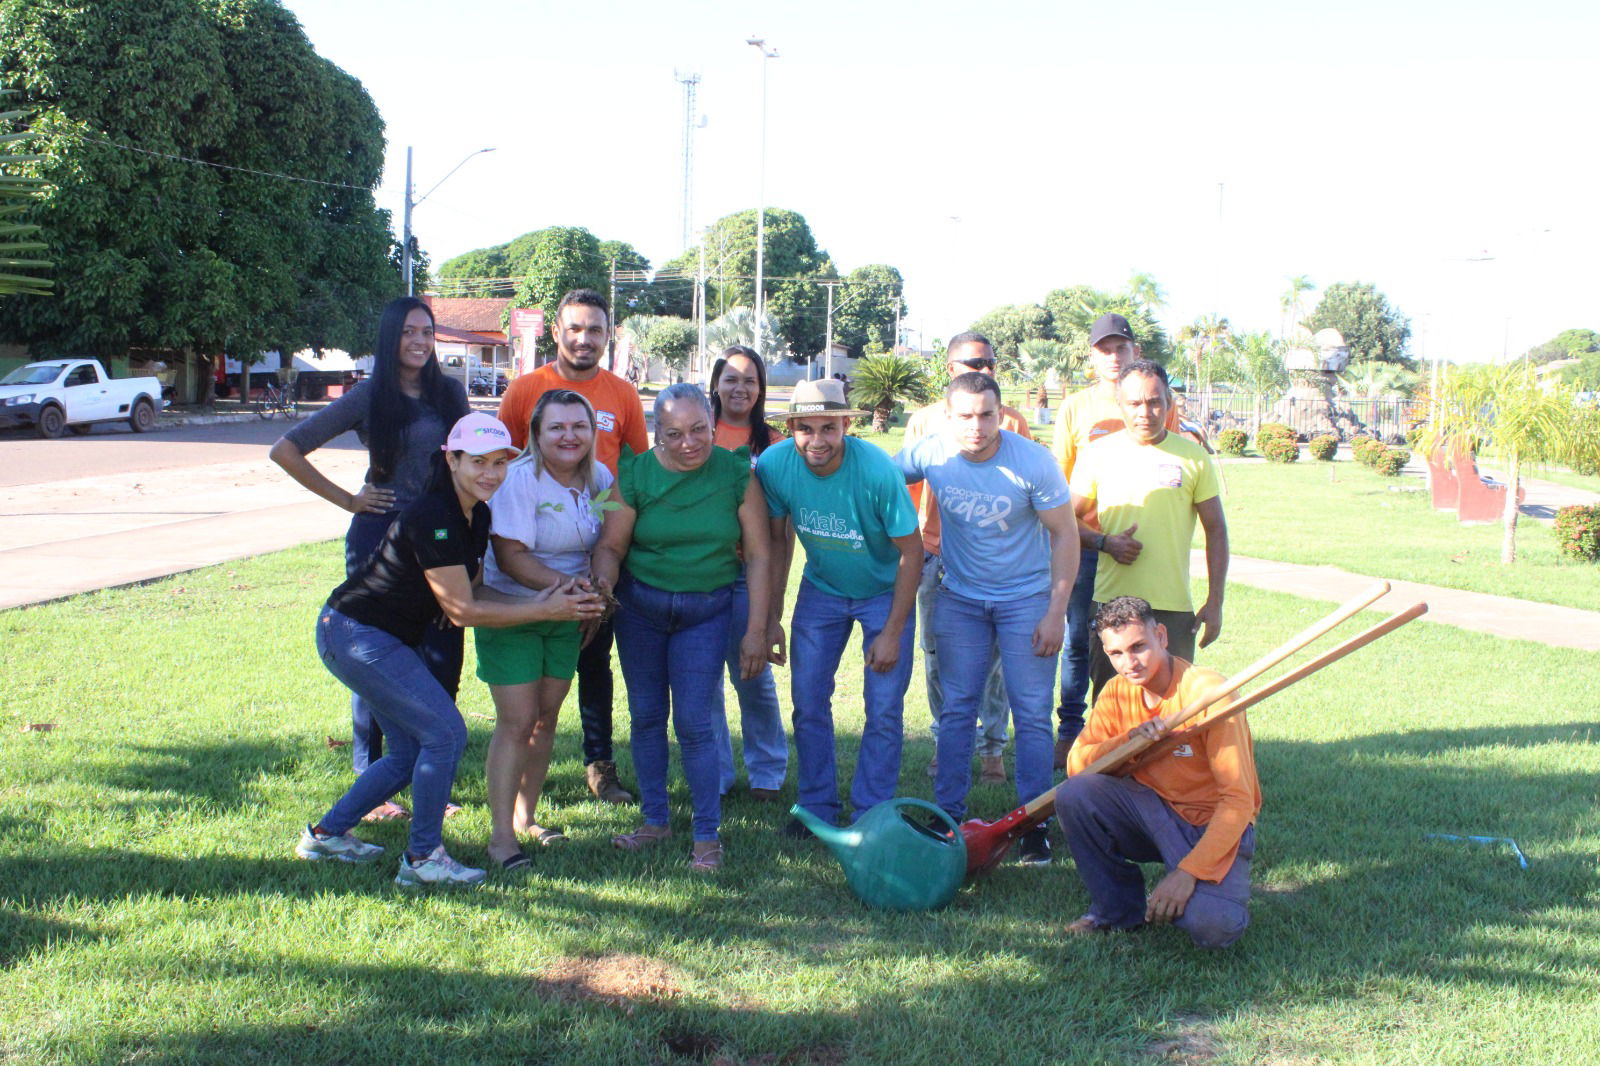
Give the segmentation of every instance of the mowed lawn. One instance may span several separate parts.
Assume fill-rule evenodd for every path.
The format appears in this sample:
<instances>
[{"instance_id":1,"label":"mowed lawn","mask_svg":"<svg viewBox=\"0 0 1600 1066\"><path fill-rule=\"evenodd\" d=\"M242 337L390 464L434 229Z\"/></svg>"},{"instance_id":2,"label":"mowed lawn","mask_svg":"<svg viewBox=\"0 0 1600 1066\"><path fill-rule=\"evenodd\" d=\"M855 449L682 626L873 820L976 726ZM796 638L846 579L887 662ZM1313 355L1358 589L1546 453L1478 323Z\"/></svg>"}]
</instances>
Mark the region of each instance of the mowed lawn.
<instances>
[{"instance_id":1,"label":"mowed lawn","mask_svg":"<svg viewBox=\"0 0 1600 1066\"><path fill-rule=\"evenodd\" d=\"M314 613L342 570L338 545L328 543L0 616L0 968L0 1063L844 1063L1271 1062L1586 1063L1600 1060L1599 753L1595 655L1487 638L1420 621L1251 713L1264 789L1252 927L1233 950L1203 954L1172 929L1067 941L1058 931L1087 905L1069 860L1041 870L1009 866L966 888L944 912L898 915L863 910L824 848L777 839L786 811L735 796L725 806L726 869L709 878L687 872L687 791L674 784L675 842L650 854L621 854L607 840L637 816L587 799L570 700L552 772L546 821L566 827L569 844L537 853L531 875L493 878L482 888L408 895L391 884L394 860L363 868L295 861L295 834L347 785L347 699L311 648ZM1236 670L1322 614L1328 606L1237 587L1213 665ZM455 792L467 810L445 826L453 853L481 863L487 829L482 768L491 708L470 656L463 701L473 739ZM911 692L902 792L927 797L929 744L919 673ZM840 673L841 767L848 774L860 724L858 651ZM1507 846L1430 841L1431 832L1514 837L1531 864L1522 870ZM973 792L976 813L995 818L1016 803L1011 791L989 786ZM363 830L396 853L402 826ZM624 779L631 779L624 702L618 728Z\"/></svg>"}]
</instances>

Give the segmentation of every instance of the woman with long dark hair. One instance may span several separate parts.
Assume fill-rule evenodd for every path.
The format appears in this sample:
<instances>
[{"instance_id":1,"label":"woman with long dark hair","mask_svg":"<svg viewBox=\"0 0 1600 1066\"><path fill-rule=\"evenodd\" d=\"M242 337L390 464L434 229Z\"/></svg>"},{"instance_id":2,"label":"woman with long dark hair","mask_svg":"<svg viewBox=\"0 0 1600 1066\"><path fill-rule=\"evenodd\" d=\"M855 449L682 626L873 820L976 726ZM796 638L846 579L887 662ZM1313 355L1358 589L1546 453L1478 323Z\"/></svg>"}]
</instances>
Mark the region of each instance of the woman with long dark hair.
<instances>
[{"instance_id":1,"label":"woman with long dark hair","mask_svg":"<svg viewBox=\"0 0 1600 1066\"><path fill-rule=\"evenodd\" d=\"M462 384L443 375L434 348L434 319L428 304L412 296L392 300L380 313L372 376L312 417L292 429L274 445L268 455L302 486L353 515L345 540L346 573L351 577L377 546L396 514L425 493L434 460L451 426L470 410ZM354 430L369 452L369 464L362 487L354 492L347 491L319 471L306 456L343 433ZM463 633L457 626L446 624L430 628L418 651L433 676L453 699L458 689L463 653ZM382 755L382 731L359 693L352 700L352 764L358 775ZM374 820L406 816L405 809L387 801L367 816Z\"/></svg>"},{"instance_id":2,"label":"woman with long dark hair","mask_svg":"<svg viewBox=\"0 0 1600 1066\"><path fill-rule=\"evenodd\" d=\"M749 613L749 591L742 566L733 588L733 608L726 659L727 671L740 705L744 761L750 796L763 801L778 801L786 777L788 749L775 682L769 665L749 679L742 676L739 645ZM767 380L764 360L750 347L738 345L727 348L714 364L710 384L710 399L715 419L715 446L731 450L749 447L752 461L770 446L786 438L766 421ZM737 779L722 687L718 686L712 725L716 735L721 793L728 794ZM786 550L784 543L771 546L775 553Z\"/></svg>"}]
</instances>

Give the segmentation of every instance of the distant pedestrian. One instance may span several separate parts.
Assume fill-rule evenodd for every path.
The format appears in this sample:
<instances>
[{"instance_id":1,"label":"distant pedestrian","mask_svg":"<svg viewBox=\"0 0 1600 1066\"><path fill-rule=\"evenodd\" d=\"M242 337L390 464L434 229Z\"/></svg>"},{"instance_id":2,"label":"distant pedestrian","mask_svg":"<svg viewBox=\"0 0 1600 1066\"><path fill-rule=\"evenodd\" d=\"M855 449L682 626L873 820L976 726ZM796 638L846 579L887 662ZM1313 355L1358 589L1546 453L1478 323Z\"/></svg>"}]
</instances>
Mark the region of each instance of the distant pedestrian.
<instances>
[{"instance_id":1,"label":"distant pedestrian","mask_svg":"<svg viewBox=\"0 0 1600 1066\"><path fill-rule=\"evenodd\" d=\"M444 376L435 351L433 313L423 300L405 296L386 305L380 317L372 375L273 444L268 456L302 486L353 515L345 539L346 575L351 577L376 548L396 515L423 494L435 459L451 426L470 410L462 383ZM352 494L325 477L306 456L351 429L368 450L369 464L362 487ZM458 689L463 656L463 632L448 624L427 630L419 652L432 675L453 699ZM358 775L383 754L383 731L359 693L352 698L352 764ZM367 814L369 821L406 817L406 810L389 800Z\"/></svg>"}]
</instances>

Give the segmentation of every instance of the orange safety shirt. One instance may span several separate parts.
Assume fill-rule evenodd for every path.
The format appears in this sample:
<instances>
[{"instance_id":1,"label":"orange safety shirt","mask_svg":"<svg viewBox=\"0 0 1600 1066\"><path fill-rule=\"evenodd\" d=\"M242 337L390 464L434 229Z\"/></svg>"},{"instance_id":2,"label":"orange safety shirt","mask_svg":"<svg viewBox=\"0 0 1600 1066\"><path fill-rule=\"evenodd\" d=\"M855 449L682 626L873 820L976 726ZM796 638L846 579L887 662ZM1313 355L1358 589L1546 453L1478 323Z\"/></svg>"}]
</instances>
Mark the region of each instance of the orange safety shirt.
<instances>
[{"instance_id":1,"label":"orange safety shirt","mask_svg":"<svg viewBox=\"0 0 1600 1066\"><path fill-rule=\"evenodd\" d=\"M506 426L517 448L526 448L530 419L535 406L545 391L566 388L587 398L596 411L595 456L615 477L622 444L626 444L638 455L650 448L643 409L637 393L624 379L602 368L588 380L570 381L559 374L553 362L514 379L502 398L497 418Z\"/></svg>"}]
</instances>

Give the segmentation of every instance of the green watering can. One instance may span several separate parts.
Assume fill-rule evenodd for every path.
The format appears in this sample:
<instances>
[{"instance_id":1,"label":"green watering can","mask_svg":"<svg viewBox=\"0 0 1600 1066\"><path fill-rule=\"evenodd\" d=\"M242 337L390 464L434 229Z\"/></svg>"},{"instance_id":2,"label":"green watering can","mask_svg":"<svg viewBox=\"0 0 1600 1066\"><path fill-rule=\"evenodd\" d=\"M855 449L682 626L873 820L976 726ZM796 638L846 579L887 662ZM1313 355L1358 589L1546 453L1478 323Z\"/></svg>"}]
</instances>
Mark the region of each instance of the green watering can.
<instances>
[{"instance_id":1,"label":"green watering can","mask_svg":"<svg viewBox=\"0 0 1600 1066\"><path fill-rule=\"evenodd\" d=\"M797 804L790 812L831 849L843 867L851 889L868 906L895 911L931 910L947 905L954 896L965 877L967 862L966 846L956 823L939 807L915 798L895 798L871 807L849 829L832 826Z\"/></svg>"}]
</instances>

